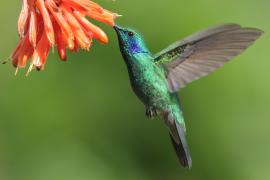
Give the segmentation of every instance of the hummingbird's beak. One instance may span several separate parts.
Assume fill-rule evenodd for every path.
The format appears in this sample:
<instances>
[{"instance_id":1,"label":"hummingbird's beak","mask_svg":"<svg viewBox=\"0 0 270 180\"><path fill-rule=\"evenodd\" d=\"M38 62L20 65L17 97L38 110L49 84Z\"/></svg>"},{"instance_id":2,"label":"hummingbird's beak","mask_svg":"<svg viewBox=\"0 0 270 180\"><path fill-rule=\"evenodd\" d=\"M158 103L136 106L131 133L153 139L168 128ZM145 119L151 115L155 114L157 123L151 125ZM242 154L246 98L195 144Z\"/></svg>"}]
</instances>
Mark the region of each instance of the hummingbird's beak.
<instances>
[{"instance_id":1,"label":"hummingbird's beak","mask_svg":"<svg viewBox=\"0 0 270 180\"><path fill-rule=\"evenodd\" d=\"M117 32L123 30L123 28L117 25L114 25L113 27Z\"/></svg>"}]
</instances>

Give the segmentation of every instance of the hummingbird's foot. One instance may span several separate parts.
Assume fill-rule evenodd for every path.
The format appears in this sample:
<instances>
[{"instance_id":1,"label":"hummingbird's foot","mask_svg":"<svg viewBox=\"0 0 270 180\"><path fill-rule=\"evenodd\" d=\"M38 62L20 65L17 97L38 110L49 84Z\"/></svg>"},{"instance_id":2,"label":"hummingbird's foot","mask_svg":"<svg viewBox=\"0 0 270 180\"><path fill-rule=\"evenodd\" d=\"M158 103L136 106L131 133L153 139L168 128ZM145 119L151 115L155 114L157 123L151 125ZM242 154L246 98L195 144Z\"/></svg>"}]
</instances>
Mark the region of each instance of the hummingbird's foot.
<instances>
[{"instance_id":1,"label":"hummingbird's foot","mask_svg":"<svg viewBox=\"0 0 270 180\"><path fill-rule=\"evenodd\" d=\"M156 117L157 116L157 112L155 108L153 107L147 107L146 110L146 115L147 117L152 119Z\"/></svg>"}]
</instances>

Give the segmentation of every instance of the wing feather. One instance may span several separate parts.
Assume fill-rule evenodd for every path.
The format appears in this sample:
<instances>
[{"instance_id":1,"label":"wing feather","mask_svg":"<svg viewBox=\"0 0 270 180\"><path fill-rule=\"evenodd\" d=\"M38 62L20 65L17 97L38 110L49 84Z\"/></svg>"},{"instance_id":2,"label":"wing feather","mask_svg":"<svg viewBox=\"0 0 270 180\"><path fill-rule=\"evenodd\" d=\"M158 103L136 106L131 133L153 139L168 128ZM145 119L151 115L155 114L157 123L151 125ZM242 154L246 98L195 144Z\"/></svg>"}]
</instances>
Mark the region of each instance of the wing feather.
<instances>
[{"instance_id":1,"label":"wing feather","mask_svg":"<svg viewBox=\"0 0 270 180\"><path fill-rule=\"evenodd\" d=\"M171 92L175 92L181 88L185 87L185 85L206 75L218 68L222 66L227 62L234 57L238 55L242 52L248 47L262 34L261 30L253 28L243 28L236 24L225 24L227 25L218 26L196 33L188 37L181 41L175 43L159 53L155 57L155 62L163 64L166 68L168 72L167 76L167 80L168 86Z\"/></svg>"}]
</instances>

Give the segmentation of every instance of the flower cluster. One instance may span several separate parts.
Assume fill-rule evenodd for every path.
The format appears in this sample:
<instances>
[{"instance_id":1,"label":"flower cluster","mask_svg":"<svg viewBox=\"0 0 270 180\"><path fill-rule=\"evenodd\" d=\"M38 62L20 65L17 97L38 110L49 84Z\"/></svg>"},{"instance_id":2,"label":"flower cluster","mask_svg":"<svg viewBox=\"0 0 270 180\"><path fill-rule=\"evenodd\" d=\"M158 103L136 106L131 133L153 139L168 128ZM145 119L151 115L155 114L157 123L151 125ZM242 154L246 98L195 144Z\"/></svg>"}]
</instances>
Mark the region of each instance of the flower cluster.
<instances>
[{"instance_id":1,"label":"flower cluster","mask_svg":"<svg viewBox=\"0 0 270 180\"><path fill-rule=\"evenodd\" d=\"M20 41L11 56L13 65L18 68L24 68L31 59L30 66L28 72L35 68L41 70L44 68L49 51L51 47L56 46L61 60L66 61L66 49L77 52L79 48L87 50L91 47L93 37L101 43L105 44L109 41L107 35L97 26L91 23L87 18L87 17L113 26L115 18L119 15L104 9L100 5L89 0L22 0L22 8L18 22L18 30L20 37Z\"/></svg>"}]
</instances>

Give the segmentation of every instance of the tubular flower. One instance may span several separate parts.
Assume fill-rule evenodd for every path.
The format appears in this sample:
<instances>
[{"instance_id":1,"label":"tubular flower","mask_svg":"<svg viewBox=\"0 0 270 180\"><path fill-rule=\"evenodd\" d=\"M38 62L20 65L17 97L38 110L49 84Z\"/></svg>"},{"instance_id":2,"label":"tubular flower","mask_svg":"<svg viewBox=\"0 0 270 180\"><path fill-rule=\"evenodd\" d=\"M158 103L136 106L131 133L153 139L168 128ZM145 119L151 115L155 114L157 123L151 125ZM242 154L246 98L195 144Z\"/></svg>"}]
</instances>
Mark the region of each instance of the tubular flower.
<instances>
[{"instance_id":1,"label":"tubular flower","mask_svg":"<svg viewBox=\"0 0 270 180\"><path fill-rule=\"evenodd\" d=\"M107 24L113 26L115 18L119 16L117 14L104 9L99 5L90 0L22 0L22 7L18 22L18 29L20 40L12 54L11 57L13 65L18 68L23 68L27 65L28 61L32 61L30 63L29 73L34 68L41 70L44 68L49 51L52 46L57 46L58 53L61 60L66 61L66 49L77 52L79 48L87 50L91 47L93 38L97 39L100 43L104 44L108 43L108 38L104 31L97 26L91 23L87 18L87 17Z\"/></svg>"}]
</instances>

